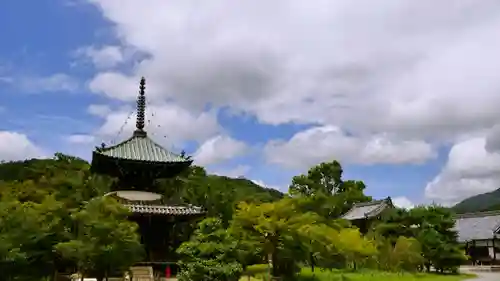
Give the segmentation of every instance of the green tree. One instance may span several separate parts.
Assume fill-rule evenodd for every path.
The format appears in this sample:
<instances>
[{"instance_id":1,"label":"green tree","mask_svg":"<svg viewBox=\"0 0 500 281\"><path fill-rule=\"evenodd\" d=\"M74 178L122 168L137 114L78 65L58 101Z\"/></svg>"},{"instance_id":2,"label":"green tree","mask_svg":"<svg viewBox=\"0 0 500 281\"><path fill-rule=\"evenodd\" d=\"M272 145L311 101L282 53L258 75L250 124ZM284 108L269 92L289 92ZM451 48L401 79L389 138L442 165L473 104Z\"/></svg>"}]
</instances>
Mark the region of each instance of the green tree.
<instances>
[{"instance_id":1,"label":"green tree","mask_svg":"<svg viewBox=\"0 0 500 281\"><path fill-rule=\"evenodd\" d=\"M351 208L354 203L370 201L370 197L364 195L365 184L361 181L349 180L342 180L343 169L338 161L332 161L319 164L309 169L307 174L293 177L292 182L289 188L289 193L294 197L305 197L310 199L303 200L301 205L305 211L313 211L326 218L333 219L337 218Z\"/></svg>"},{"instance_id":2,"label":"green tree","mask_svg":"<svg viewBox=\"0 0 500 281\"><path fill-rule=\"evenodd\" d=\"M449 271L453 272L457 271L458 267L466 258L464 252L461 248L457 240L457 233L454 229L455 221L452 212L447 208L435 205L430 206L419 206L410 210L396 209L387 213L384 217L382 222L376 227L376 231L380 236L385 237L394 245L400 236L411 237L415 238L420 244L422 254L425 260L424 263L427 269L433 266L440 271Z\"/></svg>"},{"instance_id":3,"label":"green tree","mask_svg":"<svg viewBox=\"0 0 500 281\"><path fill-rule=\"evenodd\" d=\"M416 237L422 245L423 253L424 258L438 270L442 272L447 271L456 272L458 268L466 259L465 253L458 242L458 233L454 230L455 220L453 214L450 209L436 205L429 206L421 206L411 209L409 214L413 222L417 222L414 228L417 233Z\"/></svg>"},{"instance_id":4,"label":"green tree","mask_svg":"<svg viewBox=\"0 0 500 281\"><path fill-rule=\"evenodd\" d=\"M396 266L400 269L407 271L416 271L423 264L424 260L420 243L414 238L409 238L401 236L397 240L392 252L393 260L397 262Z\"/></svg>"},{"instance_id":5,"label":"green tree","mask_svg":"<svg viewBox=\"0 0 500 281\"><path fill-rule=\"evenodd\" d=\"M307 175L301 175L293 177L289 190L290 194L298 195L311 196L321 194L331 195L331 194L343 192L342 177L343 170L339 162L335 161L330 162L326 162L315 166L308 170Z\"/></svg>"},{"instance_id":6,"label":"green tree","mask_svg":"<svg viewBox=\"0 0 500 281\"><path fill-rule=\"evenodd\" d=\"M241 254L240 242L232 237L223 224L222 220L215 218L208 218L199 223L199 226L190 240L182 244L177 250L181 257L180 265L181 272L178 278L182 281L238 281L244 269L239 261Z\"/></svg>"},{"instance_id":7,"label":"green tree","mask_svg":"<svg viewBox=\"0 0 500 281\"><path fill-rule=\"evenodd\" d=\"M281 199L284 195L277 190L267 189L260 186L247 179L241 178L236 179L215 175L208 175L202 167L194 166L188 169L178 176L171 179L164 179L158 181L159 190L165 195L169 203L189 203L198 206L204 207L207 211L207 217L218 217L223 221L224 225L228 226L237 204L242 201L253 202L269 202Z\"/></svg>"},{"instance_id":8,"label":"green tree","mask_svg":"<svg viewBox=\"0 0 500 281\"><path fill-rule=\"evenodd\" d=\"M0 271L6 279L15 278L21 278L36 279L53 275L58 265L57 255L52 250L53 246L59 241L65 239L66 232L61 220L62 205L53 198L48 196L41 203L27 202L21 202L13 198L4 197L0 202L0 239L2 245L0 247Z\"/></svg>"},{"instance_id":9,"label":"green tree","mask_svg":"<svg viewBox=\"0 0 500 281\"><path fill-rule=\"evenodd\" d=\"M139 241L139 237L137 233L137 225L126 218L129 214L128 209L109 197L98 197L88 202L83 209L73 214L73 218L76 226L74 236L71 240L57 244L55 248L64 258L74 261L79 271L83 274L95 274L99 281L108 277L109 273L121 272L139 260L143 254L143 248Z\"/></svg>"},{"instance_id":10,"label":"green tree","mask_svg":"<svg viewBox=\"0 0 500 281\"><path fill-rule=\"evenodd\" d=\"M233 228L237 229L236 233L246 233L254 241L258 241L263 253L272 260L272 275L290 277L297 271L299 262L307 262L310 252L310 246L317 238L321 236L319 231L328 226L323 223L323 218L312 212L303 213L293 199L287 198L271 203L251 204L244 202L240 203L233 219Z\"/></svg>"}]
</instances>

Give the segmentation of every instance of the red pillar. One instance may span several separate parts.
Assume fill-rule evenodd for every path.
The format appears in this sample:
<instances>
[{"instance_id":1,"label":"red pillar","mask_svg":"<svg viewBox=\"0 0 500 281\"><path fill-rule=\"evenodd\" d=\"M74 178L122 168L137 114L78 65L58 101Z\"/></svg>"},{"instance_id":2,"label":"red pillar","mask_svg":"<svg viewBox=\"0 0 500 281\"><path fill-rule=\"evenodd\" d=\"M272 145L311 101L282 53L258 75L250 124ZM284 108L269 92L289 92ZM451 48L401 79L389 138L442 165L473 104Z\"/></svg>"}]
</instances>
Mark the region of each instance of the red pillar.
<instances>
[{"instance_id":1,"label":"red pillar","mask_svg":"<svg viewBox=\"0 0 500 281\"><path fill-rule=\"evenodd\" d=\"M165 275L167 279L171 277L171 270L170 265L167 264L165 272Z\"/></svg>"}]
</instances>

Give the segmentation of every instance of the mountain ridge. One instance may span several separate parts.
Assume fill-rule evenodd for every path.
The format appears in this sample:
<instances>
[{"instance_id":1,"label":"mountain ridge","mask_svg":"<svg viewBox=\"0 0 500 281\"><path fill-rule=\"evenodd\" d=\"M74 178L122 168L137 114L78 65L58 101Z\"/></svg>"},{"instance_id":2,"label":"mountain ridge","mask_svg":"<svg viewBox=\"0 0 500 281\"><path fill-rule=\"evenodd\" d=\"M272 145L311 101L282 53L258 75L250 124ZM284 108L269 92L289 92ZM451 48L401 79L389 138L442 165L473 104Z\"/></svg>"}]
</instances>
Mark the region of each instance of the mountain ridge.
<instances>
[{"instance_id":1,"label":"mountain ridge","mask_svg":"<svg viewBox=\"0 0 500 281\"><path fill-rule=\"evenodd\" d=\"M476 195L465 199L455 205L451 208L455 213L460 214L478 212L493 211L500 210L500 188L493 191L481 194Z\"/></svg>"}]
</instances>

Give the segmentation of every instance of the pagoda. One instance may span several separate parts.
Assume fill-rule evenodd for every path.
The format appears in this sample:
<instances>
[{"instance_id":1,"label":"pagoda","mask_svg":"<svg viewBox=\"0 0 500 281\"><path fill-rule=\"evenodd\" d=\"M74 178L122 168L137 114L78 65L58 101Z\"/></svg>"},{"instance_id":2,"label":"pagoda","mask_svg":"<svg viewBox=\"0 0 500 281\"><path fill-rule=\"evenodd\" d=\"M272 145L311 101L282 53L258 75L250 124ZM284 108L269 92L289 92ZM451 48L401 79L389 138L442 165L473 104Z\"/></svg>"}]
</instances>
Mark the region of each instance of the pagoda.
<instances>
[{"instance_id":1,"label":"pagoda","mask_svg":"<svg viewBox=\"0 0 500 281\"><path fill-rule=\"evenodd\" d=\"M204 215L204 209L190 205L167 205L164 196L155 189L155 180L174 177L191 166L192 160L184 156L184 153L176 154L164 148L149 138L145 128L145 111L146 107L145 88L145 79L141 78L137 103L136 128L131 137L121 143L107 147L103 143L102 147L97 147L93 153L91 167L92 172L111 176L118 179L106 196L111 196L129 208L131 212L129 219L136 222L139 226L141 241L146 251L145 264L164 264L175 262L175 249L178 245L174 240L174 231L180 224L187 223Z\"/></svg>"}]
</instances>

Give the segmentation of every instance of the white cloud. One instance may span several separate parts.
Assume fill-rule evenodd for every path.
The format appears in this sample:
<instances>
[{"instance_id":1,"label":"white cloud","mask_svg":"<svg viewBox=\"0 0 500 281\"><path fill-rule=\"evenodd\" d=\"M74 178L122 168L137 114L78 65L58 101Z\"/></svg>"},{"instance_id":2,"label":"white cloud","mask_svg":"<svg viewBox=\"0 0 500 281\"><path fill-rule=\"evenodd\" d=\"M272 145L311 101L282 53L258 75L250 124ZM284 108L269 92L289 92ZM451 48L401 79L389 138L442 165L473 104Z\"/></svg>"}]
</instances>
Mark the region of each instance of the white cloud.
<instances>
[{"instance_id":1,"label":"white cloud","mask_svg":"<svg viewBox=\"0 0 500 281\"><path fill-rule=\"evenodd\" d=\"M60 91L73 92L77 90L79 86L79 82L74 78L66 74L62 73L58 73L48 76L35 76L15 78L12 84L20 88L23 92L34 93L53 92Z\"/></svg>"},{"instance_id":2,"label":"white cloud","mask_svg":"<svg viewBox=\"0 0 500 281\"><path fill-rule=\"evenodd\" d=\"M101 117L105 117L106 116L112 112L111 108L107 105L99 104L91 104L87 109L87 110L89 114Z\"/></svg>"},{"instance_id":3,"label":"white cloud","mask_svg":"<svg viewBox=\"0 0 500 281\"><path fill-rule=\"evenodd\" d=\"M488 152L500 152L500 124L494 127L487 133L486 142L486 147L485 147Z\"/></svg>"},{"instance_id":4,"label":"white cloud","mask_svg":"<svg viewBox=\"0 0 500 281\"><path fill-rule=\"evenodd\" d=\"M286 142L271 142L266 145L265 150L266 155L269 162L291 167L304 168L314 165L321 162L336 159L343 162L363 164L374 164L383 163L392 164L415 163L422 163L431 158L435 157L435 153L431 145L421 141L404 141L394 140L384 135L377 135L365 137L358 137L350 136L337 127L329 126L314 127L295 134L291 139Z\"/></svg>"},{"instance_id":5,"label":"white cloud","mask_svg":"<svg viewBox=\"0 0 500 281\"><path fill-rule=\"evenodd\" d=\"M401 208L410 209L414 207L414 204L406 197L402 196L400 197L396 197L392 199L393 204L397 207Z\"/></svg>"},{"instance_id":6,"label":"white cloud","mask_svg":"<svg viewBox=\"0 0 500 281\"><path fill-rule=\"evenodd\" d=\"M483 138L474 138L455 144L450 150L447 163L442 170L432 181L428 183L425 189L425 193L426 197L440 203L448 205L456 203L468 197L500 188L500 154L488 152L485 147L487 141Z\"/></svg>"},{"instance_id":7,"label":"white cloud","mask_svg":"<svg viewBox=\"0 0 500 281\"><path fill-rule=\"evenodd\" d=\"M198 149L194 154L194 159L196 164L202 166L206 165L215 164L228 160L241 155L247 150L247 145L243 142L233 139L227 136L218 135L204 142Z\"/></svg>"},{"instance_id":8,"label":"white cloud","mask_svg":"<svg viewBox=\"0 0 500 281\"><path fill-rule=\"evenodd\" d=\"M283 192L287 192L286 188L280 187L282 186L270 185L266 184L264 181L260 180L252 180L252 182L262 187L275 189Z\"/></svg>"},{"instance_id":9,"label":"white cloud","mask_svg":"<svg viewBox=\"0 0 500 281\"><path fill-rule=\"evenodd\" d=\"M95 141L95 137L91 135L79 134L74 134L76 135L71 135L66 138L66 139L69 143L78 144L87 144L94 143Z\"/></svg>"},{"instance_id":10,"label":"white cloud","mask_svg":"<svg viewBox=\"0 0 500 281\"><path fill-rule=\"evenodd\" d=\"M97 68L111 68L125 61L125 56L121 47L119 46L104 46L100 48L93 46L89 46L80 48L76 51L76 55L85 57L91 61Z\"/></svg>"},{"instance_id":11,"label":"white cloud","mask_svg":"<svg viewBox=\"0 0 500 281\"><path fill-rule=\"evenodd\" d=\"M500 40L496 34L500 26L500 3L494 0L432 1L364 1L361 5L350 0L321 1L312 6L298 0L265 2L245 1L212 1L201 3L197 1L149 1L145 3L129 0L88 0L98 7L105 17L116 25L117 36L125 45L151 55L136 65L132 76L115 73L102 73L97 75L91 85L93 90L115 98L127 99L134 98L123 90L128 81L136 81L138 75L146 75L155 90L154 97L164 99L173 98L187 108L198 109L209 103L216 106L226 106L256 114L261 121L275 124L293 121L337 126L355 131L382 133L388 132L419 138L455 138L458 134L492 126L500 120L500 112L494 106L500 102L500 80L496 77L500 67Z\"/></svg>"},{"instance_id":12,"label":"white cloud","mask_svg":"<svg viewBox=\"0 0 500 281\"><path fill-rule=\"evenodd\" d=\"M0 161L9 161L22 160L32 158L39 158L44 156L45 154L43 150L32 142L26 135L20 133L7 131L0 131Z\"/></svg>"},{"instance_id":13,"label":"white cloud","mask_svg":"<svg viewBox=\"0 0 500 281\"><path fill-rule=\"evenodd\" d=\"M251 167L247 165L237 165L237 166L230 169L221 169L210 172L217 175L224 176L234 178L241 177L245 177L249 170L250 172Z\"/></svg>"},{"instance_id":14,"label":"white cloud","mask_svg":"<svg viewBox=\"0 0 500 281\"><path fill-rule=\"evenodd\" d=\"M146 129L150 137L163 144L169 146L182 144L182 142L190 140L199 142L203 142L208 139L216 135L222 129L218 126L216 112L204 112L197 114L188 112L184 109L173 104L163 104L161 105L151 105L147 107L146 125ZM135 129L136 123L136 116L133 110L129 108L129 110L122 109L110 112L104 116L104 124L94 133L108 144L110 142L117 142L130 136Z\"/></svg>"},{"instance_id":15,"label":"white cloud","mask_svg":"<svg viewBox=\"0 0 500 281\"><path fill-rule=\"evenodd\" d=\"M222 107L255 115L260 122L275 124L292 122L314 124L317 128L299 133L288 142L267 144L266 152L271 162L295 166L307 166L332 157L354 163L421 163L435 155L430 145L457 143L454 149L471 137L490 130L486 145L488 155L500 147L494 128L500 128L500 80L498 76L500 69L500 39L497 35L500 25L500 2L496 0L464 0L420 1L386 0L378 1L320 0L313 5L301 0L251 1L233 1L155 0L143 2L131 0L90 0L112 24L122 48L131 48L149 55L125 72L100 72L89 83L90 90L112 98L129 101L135 99L134 89L139 76L148 77L148 97L156 103L173 101L192 120L203 114L207 104L215 111ZM476 190L485 190L494 184L481 177L457 176L447 168L427 187L429 196L439 199L436 184L458 181L459 186L479 186ZM460 187L445 186L439 190L448 190L450 198L456 196ZM205 139L215 136L212 129L210 134L202 133ZM185 131L187 126L179 134L193 137ZM491 164L486 170L496 169L495 163Z\"/></svg>"},{"instance_id":16,"label":"white cloud","mask_svg":"<svg viewBox=\"0 0 500 281\"><path fill-rule=\"evenodd\" d=\"M15 80L12 77L0 76L0 82L3 83L7 83L9 84L13 82Z\"/></svg>"}]
</instances>

